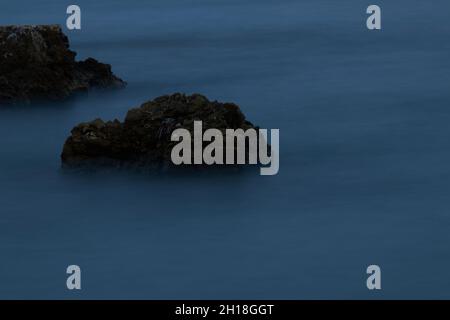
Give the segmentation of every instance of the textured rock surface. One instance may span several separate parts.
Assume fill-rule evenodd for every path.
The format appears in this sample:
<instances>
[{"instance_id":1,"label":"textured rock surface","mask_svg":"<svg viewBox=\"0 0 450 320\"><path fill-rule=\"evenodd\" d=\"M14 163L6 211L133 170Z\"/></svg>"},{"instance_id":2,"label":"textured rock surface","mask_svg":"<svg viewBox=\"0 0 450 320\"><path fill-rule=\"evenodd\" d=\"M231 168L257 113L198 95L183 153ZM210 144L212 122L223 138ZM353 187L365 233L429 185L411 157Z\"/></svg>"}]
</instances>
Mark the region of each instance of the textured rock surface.
<instances>
[{"instance_id":1,"label":"textured rock surface","mask_svg":"<svg viewBox=\"0 0 450 320\"><path fill-rule=\"evenodd\" d=\"M86 123L82 123L71 130L71 136L66 140L61 157L63 164L71 166L94 162L103 164L134 163L144 164L155 163L169 164L172 147L178 142L171 142L171 133L178 128L189 129L193 138L193 122L200 119L203 123L203 130L214 128L221 130L242 128L243 129L255 128L251 123L247 121L237 105L230 103L211 102L206 97L196 94L189 96L181 94L174 94L169 96L163 96L145 103L141 107L129 110L123 123L117 120L105 122L99 119Z\"/></svg>"},{"instance_id":2,"label":"textured rock surface","mask_svg":"<svg viewBox=\"0 0 450 320\"><path fill-rule=\"evenodd\" d=\"M8 104L18 102L31 102L37 100L57 100L66 98L75 92L86 91L92 87L113 88L125 86L124 82L112 73L110 65L100 63L92 58L79 62L75 61L76 52L69 50L69 41L58 25L46 25L42 26L0 26L0 104Z\"/></svg>"}]
</instances>

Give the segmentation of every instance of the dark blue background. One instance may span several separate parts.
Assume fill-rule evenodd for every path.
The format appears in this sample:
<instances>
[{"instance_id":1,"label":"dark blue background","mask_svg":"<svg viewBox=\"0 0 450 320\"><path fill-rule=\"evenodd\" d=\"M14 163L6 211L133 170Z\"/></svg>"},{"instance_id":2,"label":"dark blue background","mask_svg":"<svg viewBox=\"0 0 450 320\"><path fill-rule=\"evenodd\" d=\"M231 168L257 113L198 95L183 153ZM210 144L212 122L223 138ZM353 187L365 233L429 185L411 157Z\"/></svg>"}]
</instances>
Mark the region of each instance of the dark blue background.
<instances>
[{"instance_id":1,"label":"dark blue background","mask_svg":"<svg viewBox=\"0 0 450 320\"><path fill-rule=\"evenodd\" d=\"M382 31L367 31L365 24L367 6L374 3L359 0L255 1L218 0L214 1L75 1L82 7L82 31L66 31L80 59L92 56L113 65L114 72L130 84L125 91L95 94L57 105L0 109L0 298L101 298L206 299L275 298L294 299L317 298L450 298L450 231L450 153L449 149L450 121L450 3L446 0L423 1L415 0L377 1L382 9ZM73 125L99 117L104 119L123 118L127 110L155 97L177 91L203 93L211 99L237 102L250 120L264 128L279 128L281 137L281 166L279 176L263 177L256 173L190 176L147 176L129 172L65 173L60 170L59 153ZM67 1L14 1L0 3L0 24L65 24ZM66 291L66 266L77 263L82 269L82 292ZM365 269L372 263L382 267L382 292L367 291Z\"/></svg>"}]
</instances>

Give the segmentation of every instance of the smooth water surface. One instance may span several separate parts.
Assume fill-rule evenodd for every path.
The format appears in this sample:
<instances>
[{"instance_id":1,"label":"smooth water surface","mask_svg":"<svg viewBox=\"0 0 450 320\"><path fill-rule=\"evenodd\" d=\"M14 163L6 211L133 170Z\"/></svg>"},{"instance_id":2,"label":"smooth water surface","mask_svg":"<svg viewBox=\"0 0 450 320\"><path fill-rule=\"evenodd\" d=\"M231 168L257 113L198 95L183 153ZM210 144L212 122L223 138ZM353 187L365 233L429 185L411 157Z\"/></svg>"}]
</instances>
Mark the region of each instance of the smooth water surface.
<instances>
[{"instance_id":1,"label":"smooth water surface","mask_svg":"<svg viewBox=\"0 0 450 320\"><path fill-rule=\"evenodd\" d=\"M61 104L0 109L0 298L274 299L347 298L450 298L450 146L450 46L449 1L423 1L416 0L378 1L383 10L382 31L368 31L365 25L366 9L371 3L363 1L303 0L127 1L77 0L82 9L82 31L66 31L80 60L90 56L111 64L115 73L129 83L126 91L96 92ZM263 128L279 128L281 141L280 171L277 176L264 177L255 172L208 175L144 175L127 171L77 172L61 171L59 155L73 125L100 117L106 120L123 119L127 110L155 97L175 92L202 93L214 100L237 102L250 120ZM65 24L67 1L1 1L0 24ZM82 269L82 291L73 292L66 290L66 266L77 263ZM366 289L366 266L377 263L382 269L382 291L372 292Z\"/></svg>"}]
</instances>

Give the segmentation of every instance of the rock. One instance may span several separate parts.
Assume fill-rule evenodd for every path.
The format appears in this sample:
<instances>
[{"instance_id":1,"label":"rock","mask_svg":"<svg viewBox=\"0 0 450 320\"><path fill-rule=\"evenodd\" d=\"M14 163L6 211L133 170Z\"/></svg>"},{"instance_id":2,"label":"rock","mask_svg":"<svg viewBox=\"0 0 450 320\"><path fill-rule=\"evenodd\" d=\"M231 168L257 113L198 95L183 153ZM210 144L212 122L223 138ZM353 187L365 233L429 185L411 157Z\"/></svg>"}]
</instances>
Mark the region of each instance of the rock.
<instances>
[{"instance_id":1,"label":"rock","mask_svg":"<svg viewBox=\"0 0 450 320\"><path fill-rule=\"evenodd\" d=\"M71 136L66 140L61 157L64 165L69 166L77 166L85 164L124 164L131 163L145 165L157 163L162 164L171 164L171 151L176 142L171 142L171 133L178 128L184 128L190 131L193 138L193 127L194 121L202 120L203 130L211 128L219 129L224 133L226 129L241 129L246 130L250 128L258 129L248 122L238 106L232 103L220 103L216 101L210 101L204 96L197 94L189 96L177 93L172 95L162 96L143 104L138 108L129 110L123 123L117 120L105 122L100 119L77 125L71 132Z\"/></svg>"},{"instance_id":2,"label":"rock","mask_svg":"<svg viewBox=\"0 0 450 320\"><path fill-rule=\"evenodd\" d=\"M93 87L108 88L117 88L125 86L125 82L118 78L112 73L110 65L101 63L92 58L79 62L75 61L76 52L69 50L69 41L58 25L42 25L38 26L0 26L0 105L21 102L27 103L39 100L58 100L66 98L76 92L86 91Z\"/></svg>"}]
</instances>

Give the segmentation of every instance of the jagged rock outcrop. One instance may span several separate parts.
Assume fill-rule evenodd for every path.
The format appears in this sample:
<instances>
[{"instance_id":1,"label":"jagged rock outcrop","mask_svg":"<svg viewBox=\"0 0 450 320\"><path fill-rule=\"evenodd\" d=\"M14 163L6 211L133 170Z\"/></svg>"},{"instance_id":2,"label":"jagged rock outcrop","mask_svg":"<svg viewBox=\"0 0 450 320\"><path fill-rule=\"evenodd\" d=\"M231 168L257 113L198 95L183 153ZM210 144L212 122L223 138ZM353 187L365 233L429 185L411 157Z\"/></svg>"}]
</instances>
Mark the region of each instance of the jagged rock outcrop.
<instances>
[{"instance_id":1,"label":"jagged rock outcrop","mask_svg":"<svg viewBox=\"0 0 450 320\"><path fill-rule=\"evenodd\" d=\"M76 92L85 91L93 87L108 88L116 88L125 86L125 82L118 78L112 73L110 65L101 63L92 58L79 62L75 61L76 52L69 50L69 41L58 25L41 25L37 26L0 26L0 105L21 102L27 103L39 100L58 100L66 98Z\"/></svg>"},{"instance_id":2,"label":"jagged rock outcrop","mask_svg":"<svg viewBox=\"0 0 450 320\"><path fill-rule=\"evenodd\" d=\"M258 129L248 122L238 106L232 103L222 103L215 101L210 101L204 96L197 94L189 96L177 93L172 95L162 96L143 104L138 108L129 110L123 123L117 120L105 122L100 119L77 125L71 132L71 136L66 140L61 157L64 165L69 166L75 166L94 163L99 164L126 164L131 163L140 164L170 164L171 151L176 142L171 141L171 133L178 128L184 128L190 131L193 138L194 121L202 121L203 131L210 128L215 128L223 132L227 129L241 129L246 130L250 128Z\"/></svg>"}]
</instances>

